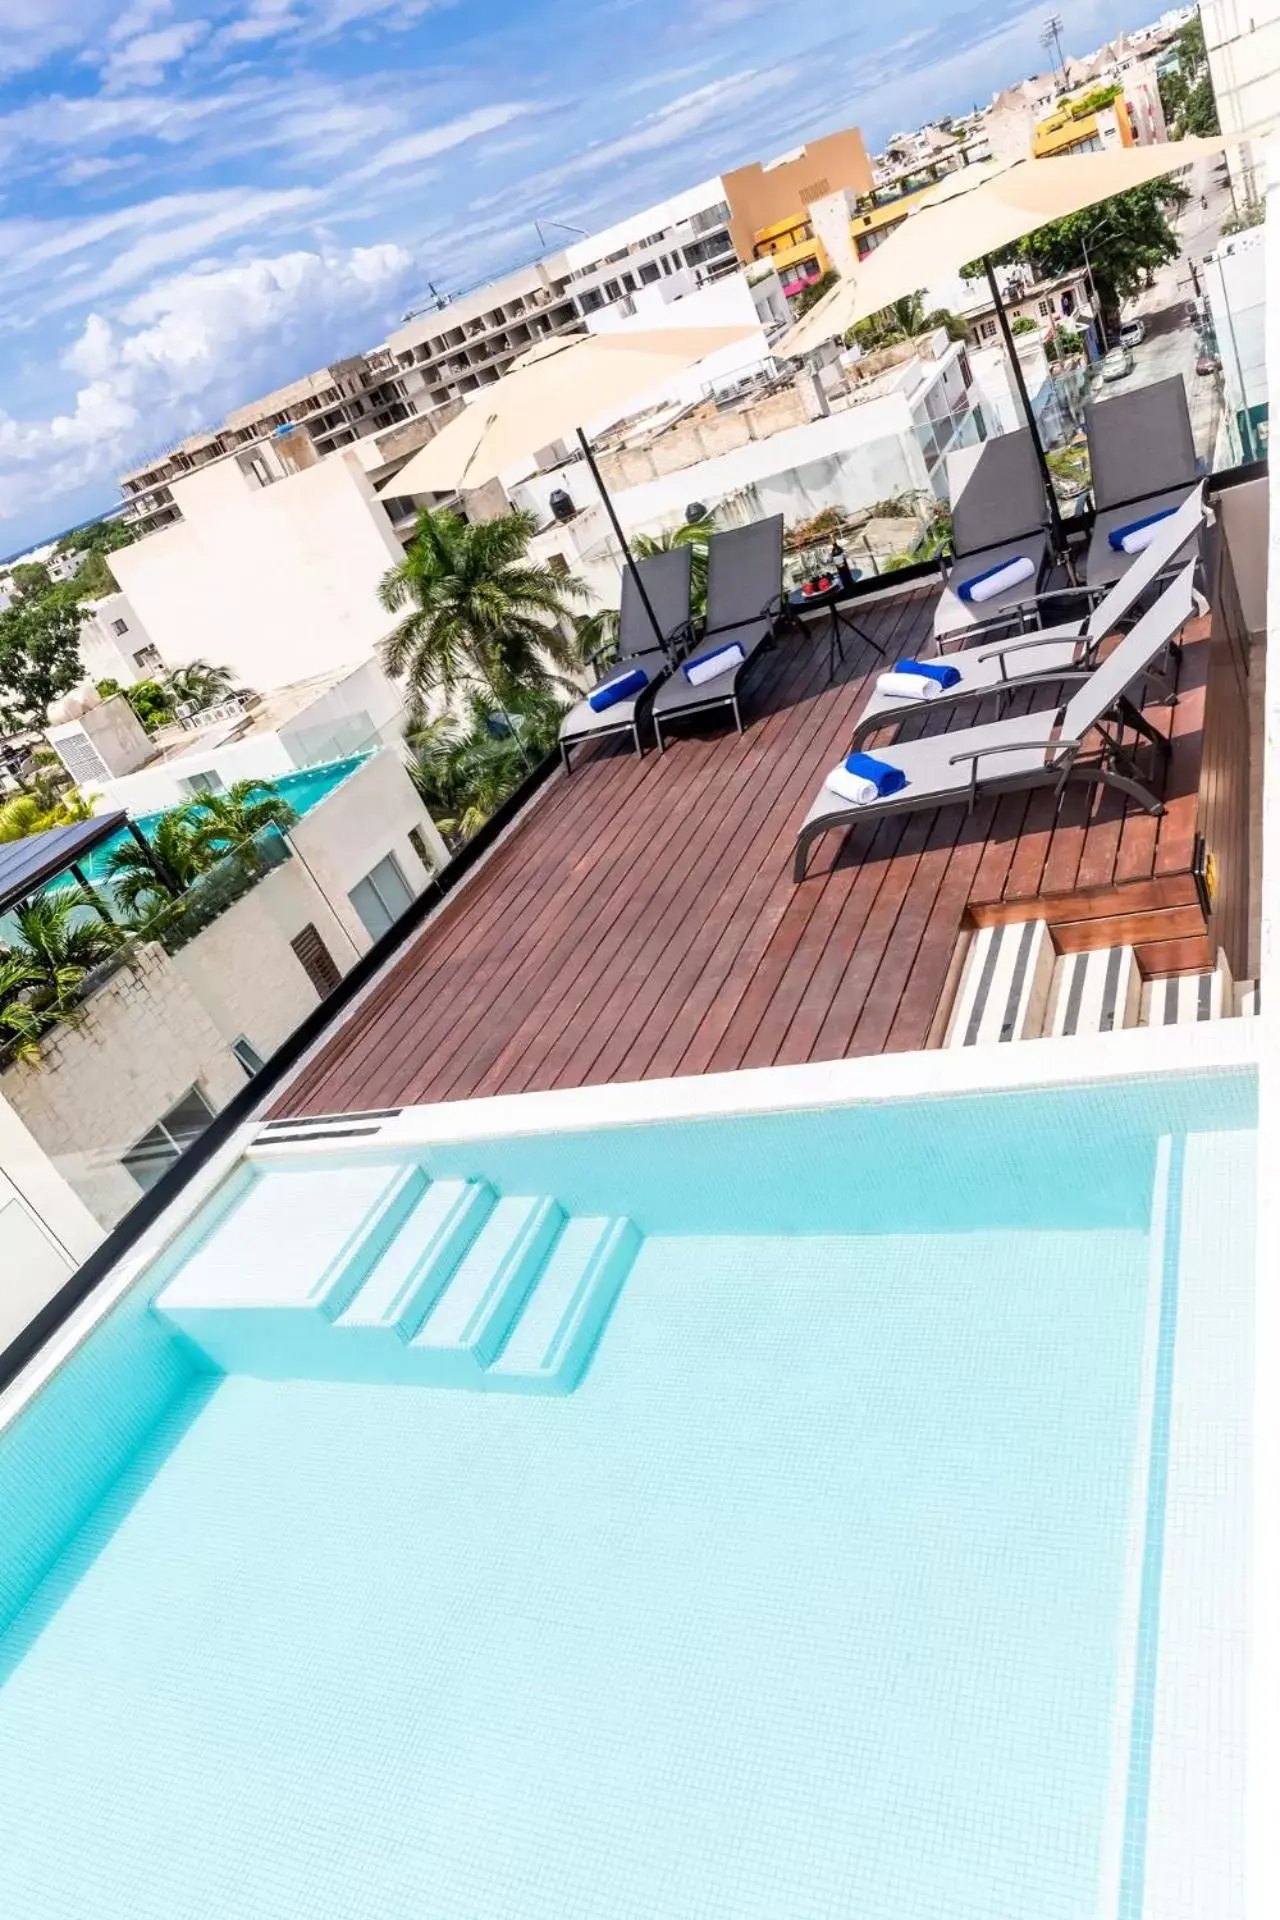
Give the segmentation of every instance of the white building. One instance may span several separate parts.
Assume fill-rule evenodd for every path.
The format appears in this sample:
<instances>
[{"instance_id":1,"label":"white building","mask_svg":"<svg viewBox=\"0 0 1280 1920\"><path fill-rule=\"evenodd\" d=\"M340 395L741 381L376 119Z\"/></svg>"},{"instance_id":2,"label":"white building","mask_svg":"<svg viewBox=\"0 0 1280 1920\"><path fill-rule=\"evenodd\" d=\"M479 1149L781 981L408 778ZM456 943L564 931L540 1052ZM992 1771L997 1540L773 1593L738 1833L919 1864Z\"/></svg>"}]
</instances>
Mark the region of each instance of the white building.
<instances>
[{"instance_id":1,"label":"white building","mask_svg":"<svg viewBox=\"0 0 1280 1920\"><path fill-rule=\"evenodd\" d=\"M94 681L114 680L122 687L128 687L162 673L166 664L125 593L113 593L87 605L80 632L80 652L86 675Z\"/></svg>"},{"instance_id":2,"label":"white building","mask_svg":"<svg viewBox=\"0 0 1280 1920\"><path fill-rule=\"evenodd\" d=\"M1225 406L1221 430L1225 440L1215 460L1215 467L1225 467L1265 457L1267 450L1268 409L1269 399L1265 347L1265 228L1254 227L1226 240L1204 261L1203 282L1221 367Z\"/></svg>"},{"instance_id":3,"label":"white building","mask_svg":"<svg viewBox=\"0 0 1280 1920\"><path fill-rule=\"evenodd\" d=\"M1200 11L1221 130L1227 137L1248 132L1255 137L1227 149L1228 166L1238 205L1257 202L1266 191L1264 141L1280 127L1280 0L1202 0Z\"/></svg>"},{"instance_id":4,"label":"white building","mask_svg":"<svg viewBox=\"0 0 1280 1920\"><path fill-rule=\"evenodd\" d=\"M240 683L267 692L313 675L366 661L393 623L377 600L381 578L402 556L402 547L356 451L350 447L292 473L270 459L270 442L173 482L173 495L183 517L111 556L113 570L152 643L171 667L199 658L228 666Z\"/></svg>"}]
</instances>

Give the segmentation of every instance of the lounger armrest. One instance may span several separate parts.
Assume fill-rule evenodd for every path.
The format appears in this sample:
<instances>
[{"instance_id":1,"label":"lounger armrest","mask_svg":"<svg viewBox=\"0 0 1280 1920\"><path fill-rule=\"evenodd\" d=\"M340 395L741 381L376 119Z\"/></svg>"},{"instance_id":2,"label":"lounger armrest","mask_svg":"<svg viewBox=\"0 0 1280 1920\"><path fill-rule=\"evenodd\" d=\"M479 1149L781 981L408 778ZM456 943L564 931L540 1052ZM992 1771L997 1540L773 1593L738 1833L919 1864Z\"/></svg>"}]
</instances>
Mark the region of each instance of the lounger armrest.
<instances>
[{"instance_id":1,"label":"lounger armrest","mask_svg":"<svg viewBox=\"0 0 1280 1920\"><path fill-rule=\"evenodd\" d=\"M1083 634L1074 636L1056 635L1043 629L1026 636L1014 636L995 646L983 649L975 654L975 659L984 662L990 659L999 659L1002 680L1006 679L1005 660L1007 655L1027 651L1052 643L1054 639L1073 638L1077 645L1086 638Z\"/></svg>"},{"instance_id":2,"label":"lounger armrest","mask_svg":"<svg viewBox=\"0 0 1280 1920\"><path fill-rule=\"evenodd\" d=\"M955 765L968 761L975 762L1004 753L1023 752L1033 749L1047 750L1047 743L1042 738L1037 740L1009 742L957 754L950 756L948 764ZM1060 743L1049 743L1056 749Z\"/></svg>"}]
</instances>

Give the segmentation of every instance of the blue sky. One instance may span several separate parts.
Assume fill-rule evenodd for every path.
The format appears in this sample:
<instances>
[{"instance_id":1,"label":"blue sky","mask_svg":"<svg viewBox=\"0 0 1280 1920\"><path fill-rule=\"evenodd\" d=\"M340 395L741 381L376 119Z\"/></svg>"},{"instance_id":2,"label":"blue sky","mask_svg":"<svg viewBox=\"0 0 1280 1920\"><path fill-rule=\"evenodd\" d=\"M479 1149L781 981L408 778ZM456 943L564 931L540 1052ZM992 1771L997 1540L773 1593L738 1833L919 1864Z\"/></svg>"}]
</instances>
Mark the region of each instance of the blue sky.
<instances>
[{"instance_id":1,"label":"blue sky","mask_svg":"<svg viewBox=\"0 0 1280 1920\"><path fill-rule=\"evenodd\" d=\"M535 216L594 228L700 179L844 124L860 124L871 148L892 131L987 99L993 89L1043 64L1037 38L1043 14L997 0L834 9L820 0L206 0L0 0L0 553L46 536L112 503L115 475L273 386L381 338L428 281L455 289L536 254ZM1083 52L1148 13L1121 0L1083 0L1070 12L1069 51Z\"/></svg>"}]
</instances>

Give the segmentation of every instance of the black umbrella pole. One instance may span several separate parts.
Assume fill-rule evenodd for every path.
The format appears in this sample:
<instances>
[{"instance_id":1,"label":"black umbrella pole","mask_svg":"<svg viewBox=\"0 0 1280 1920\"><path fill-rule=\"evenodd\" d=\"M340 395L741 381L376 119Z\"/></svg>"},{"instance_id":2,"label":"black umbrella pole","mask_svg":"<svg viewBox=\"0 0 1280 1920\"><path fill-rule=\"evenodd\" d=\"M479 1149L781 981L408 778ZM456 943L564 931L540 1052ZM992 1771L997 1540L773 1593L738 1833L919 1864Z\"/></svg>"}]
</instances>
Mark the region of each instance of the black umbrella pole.
<instances>
[{"instance_id":1,"label":"black umbrella pole","mask_svg":"<svg viewBox=\"0 0 1280 1920\"><path fill-rule=\"evenodd\" d=\"M1059 554L1066 553L1066 536L1045 451L1041 442L1013 336L997 282L991 256L983 255L983 263L1013 376L1041 471L1050 509L1055 551Z\"/></svg>"},{"instance_id":2,"label":"black umbrella pole","mask_svg":"<svg viewBox=\"0 0 1280 1920\"><path fill-rule=\"evenodd\" d=\"M615 535L621 547L626 566L630 571L658 645L664 647L667 639L663 633L597 465L592 449L581 428L577 428L576 437L597 489Z\"/></svg>"}]
</instances>

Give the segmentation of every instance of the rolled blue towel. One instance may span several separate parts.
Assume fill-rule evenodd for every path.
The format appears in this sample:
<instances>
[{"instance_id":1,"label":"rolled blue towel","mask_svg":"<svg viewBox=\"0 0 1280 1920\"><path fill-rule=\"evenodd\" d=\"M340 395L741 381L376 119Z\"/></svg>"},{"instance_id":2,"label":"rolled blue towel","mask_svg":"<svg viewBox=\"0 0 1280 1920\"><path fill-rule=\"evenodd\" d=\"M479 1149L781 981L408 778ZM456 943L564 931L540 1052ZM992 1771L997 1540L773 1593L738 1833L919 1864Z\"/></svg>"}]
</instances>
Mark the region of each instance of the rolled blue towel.
<instances>
[{"instance_id":1,"label":"rolled blue towel","mask_svg":"<svg viewBox=\"0 0 1280 1920\"><path fill-rule=\"evenodd\" d=\"M935 680L945 691L959 683L961 676L958 668L951 664L937 661L918 661L911 659L901 659L895 663L894 672L910 674Z\"/></svg>"},{"instance_id":2,"label":"rolled blue towel","mask_svg":"<svg viewBox=\"0 0 1280 1920\"><path fill-rule=\"evenodd\" d=\"M1165 509L1113 529L1108 536L1110 546L1114 551L1132 554L1144 550L1154 537L1154 529L1162 521L1172 516L1179 510L1175 507Z\"/></svg>"},{"instance_id":3,"label":"rolled blue towel","mask_svg":"<svg viewBox=\"0 0 1280 1920\"><path fill-rule=\"evenodd\" d=\"M845 771L855 779L867 781L874 787L877 796L883 798L900 790L907 784L905 773L899 768L872 755L854 751L847 756L844 763Z\"/></svg>"},{"instance_id":4,"label":"rolled blue towel","mask_svg":"<svg viewBox=\"0 0 1280 1920\"><path fill-rule=\"evenodd\" d=\"M595 712L604 711L613 705L636 695L648 685L648 676L645 670L637 666L612 679L604 682L587 695L589 705Z\"/></svg>"},{"instance_id":5,"label":"rolled blue towel","mask_svg":"<svg viewBox=\"0 0 1280 1920\"><path fill-rule=\"evenodd\" d=\"M1037 570L1029 556L1019 555L995 565L961 582L956 589L957 596L966 602L983 603L1010 587L1032 578Z\"/></svg>"}]
</instances>

